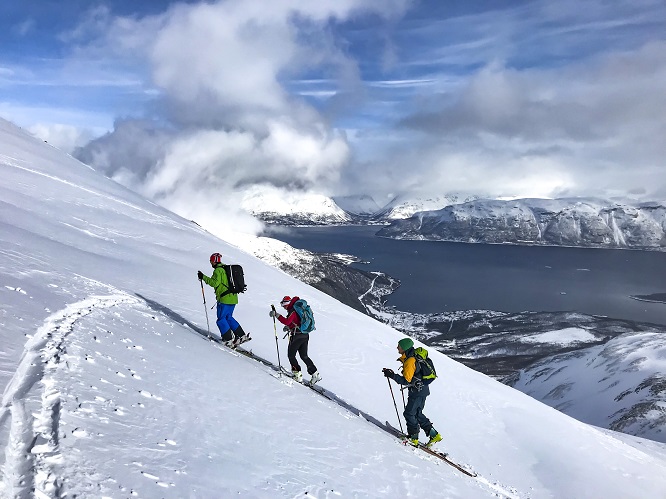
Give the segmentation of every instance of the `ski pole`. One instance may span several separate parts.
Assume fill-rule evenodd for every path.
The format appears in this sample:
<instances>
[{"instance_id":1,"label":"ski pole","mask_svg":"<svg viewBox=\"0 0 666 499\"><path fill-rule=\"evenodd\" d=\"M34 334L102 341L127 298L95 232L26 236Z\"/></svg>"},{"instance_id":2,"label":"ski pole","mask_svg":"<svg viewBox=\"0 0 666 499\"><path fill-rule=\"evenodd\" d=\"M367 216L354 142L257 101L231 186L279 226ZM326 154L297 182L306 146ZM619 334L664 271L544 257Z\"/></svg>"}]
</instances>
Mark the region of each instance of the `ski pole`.
<instances>
[{"instance_id":1,"label":"ski pole","mask_svg":"<svg viewBox=\"0 0 666 499\"><path fill-rule=\"evenodd\" d=\"M396 412L401 432L404 434L404 431L402 427L401 421L397 407L397 406L392 388L390 381L390 380L387 376L387 380L391 393L391 394Z\"/></svg>"},{"instance_id":2,"label":"ski pole","mask_svg":"<svg viewBox=\"0 0 666 499\"><path fill-rule=\"evenodd\" d=\"M207 311L207 306L206 302L204 289L202 280L200 280L201 287L203 299L205 314L206 314L207 328L209 338L211 336L209 322Z\"/></svg>"},{"instance_id":3,"label":"ski pole","mask_svg":"<svg viewBox=\"0 0 666 499\"><path fill-rule=\"evenodd\" d=\"M275 316L276 310L273 304L271 304L272 311L274 312L273 319L274 325L274 329L276 345L277 354L278 360L280 378L282 373L282 369L280 359L278 342L278 338L276 326L276 320Z\"/></svg>"}]
</instances>

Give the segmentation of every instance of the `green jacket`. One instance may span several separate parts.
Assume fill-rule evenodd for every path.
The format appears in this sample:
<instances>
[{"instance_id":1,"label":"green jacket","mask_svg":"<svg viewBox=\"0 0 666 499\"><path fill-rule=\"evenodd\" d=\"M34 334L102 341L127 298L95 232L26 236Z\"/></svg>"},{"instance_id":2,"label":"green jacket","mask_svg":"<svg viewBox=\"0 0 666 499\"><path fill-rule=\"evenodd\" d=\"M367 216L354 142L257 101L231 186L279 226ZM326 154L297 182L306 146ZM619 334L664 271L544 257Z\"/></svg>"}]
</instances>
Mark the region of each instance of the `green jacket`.
<instances>
[{"instance_id":1,"label":"green jacket","mask_svg":"<svg viewBox=\"0 0 666 499\"><path fill-rule=\"evenodd\" d=\"M216 298L219 303L234 305L238 303L238 295L235 293L229 293L223 296L222 295L228 290L228 278L222 264L218 264L215 268L211 277L204 275L202 278L205 283L215 289Z\"/></svg>"}]
</instances>

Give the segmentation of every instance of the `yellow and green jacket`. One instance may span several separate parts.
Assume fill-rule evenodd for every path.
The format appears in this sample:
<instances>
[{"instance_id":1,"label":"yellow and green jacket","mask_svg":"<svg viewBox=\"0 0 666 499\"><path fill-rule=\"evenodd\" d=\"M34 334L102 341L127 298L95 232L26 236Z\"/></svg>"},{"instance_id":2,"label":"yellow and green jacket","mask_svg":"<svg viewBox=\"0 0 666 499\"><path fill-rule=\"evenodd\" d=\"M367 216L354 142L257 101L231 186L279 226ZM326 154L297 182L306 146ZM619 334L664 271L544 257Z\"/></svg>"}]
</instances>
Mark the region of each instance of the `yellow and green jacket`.
<instances>
[{"instance_id":1,"label":"yellow and green jacket","mask_svg":"<svg viewBox=\"0 0 666 499\"><path fill-rule=\"evenodd\" d=\"M219 303L234 305L238 303L238 295L235 293L225 293L228 289L228 278L223 266L223 264L217 264L211 277L203 275L202 280L208 285L215 289L216 298Z\"/></svg>"},{"instance_id":2,"label":"yellow and green jacket","mask_svg":"<svg viewBox=\"0 0 666 499\"><path fill-rule=\"evenodd\" d=\"M430 392L427 384L424 384L422 379L421 368L415 357L414 347L412 347L403 353L398 359L402 364L402 376L396 373L393 378L398 384L409 386L409 392L417 392L423 396L427 396Z\"/></svg>"}]
</instances>

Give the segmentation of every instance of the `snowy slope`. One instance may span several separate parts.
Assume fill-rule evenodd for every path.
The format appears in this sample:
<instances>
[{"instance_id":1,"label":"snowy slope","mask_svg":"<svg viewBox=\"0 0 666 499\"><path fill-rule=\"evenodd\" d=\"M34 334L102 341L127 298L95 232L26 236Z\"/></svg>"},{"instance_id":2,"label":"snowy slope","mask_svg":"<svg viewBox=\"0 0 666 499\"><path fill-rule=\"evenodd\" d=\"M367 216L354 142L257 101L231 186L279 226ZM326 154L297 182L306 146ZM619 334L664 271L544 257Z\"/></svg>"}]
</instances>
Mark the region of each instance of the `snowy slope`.
<instances>
[{"instance_id":1,"label":"snowy slope","mask_svg":"<svg viewBox=\"0 0 666 499\"><path fill-rule=\"evenodd\" d=\"M350 213L364 216L368 216L373 214L380 210L381 207L377 203L370 195L357 195L353 196L339 196L332 198L338 206Z\"/></svg>"},{"instance_id":2,"label":"snowy slope","mask_svg":"<svg viewBox=\"0 0 666 499\"><path fill-rule=\"evenodd\" d=\"M520 372L514 387L577 419L594 425L644 436L662 442L666 442L666 382L664 375L666 364L666 345L663 332L646 332L626 334L614 339L603 345L549 357ZM582 328L566 331L556 331L524 338L524 341L543 343L566 340L573 342L585 342L590 333Z\"/></svg>"},{"instance_id":3,"label":"snowy slope","mask_svg":"<svg viewBox=\"0 0 666 499\"><path fill-rule=\"evenodd\" d=\"M318 325L311 342L311 354L323 376L322 386L373 418L397 423L395 409L380 368L395 365L398 332L351 309L120 186L6 122L0 121L0 382L4 392L0 409L0 496L5 497L388 497L662 497L666 486L666 447L654 443L600 430L577 421L434 352L439 377L425 411L445 437L441 447L480 474L476 480L414 449L409 449L362 418L290 380L275 378L271 369L202 339L193 328L207 328L196 269L208 272L207 257L214 250L245 267L248 286L235 315L255 338L249 345L261 356L276 363L276 342L268 307L286 293L306 297L315 311ZM286 361L285 343L279 339L282 364ZM215 299L207 288L208 306Z\"/></svg>"},{"instance_id":4,"label":"snowy slope","mask_svg":"<svg viewBox=\"0 0 666 499\"><path fill-rule=\"evenodd\" d=\"M402 195L395 198L380 210L376 213L376 217L387 221L407 219L411 217L418 212L440 210L447 206L476 198L472 197L467 197L452 193L436 196L428 196Z\"/></svg>"}]
</instances>

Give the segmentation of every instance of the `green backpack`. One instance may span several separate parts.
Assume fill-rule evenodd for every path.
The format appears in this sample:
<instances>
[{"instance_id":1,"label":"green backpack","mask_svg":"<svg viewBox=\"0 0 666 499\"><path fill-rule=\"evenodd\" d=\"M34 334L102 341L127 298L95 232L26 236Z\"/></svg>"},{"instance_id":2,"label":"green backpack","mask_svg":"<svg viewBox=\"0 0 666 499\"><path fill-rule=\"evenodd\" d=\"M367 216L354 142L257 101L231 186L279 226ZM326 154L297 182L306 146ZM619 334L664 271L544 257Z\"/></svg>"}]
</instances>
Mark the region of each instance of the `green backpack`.
<instances>
[{"instance_id":1,"label":"green backpack","mask_svg":"<svg viewBox=\"0 0 666 499\"><path fill-rule=\"evenodd\" d=\"M436 371L432 359L428 357L428 352L425 348L421 347L414 348L415 358L421 369L422 376L421 377L425 384L430 384L437 376Z\"/></svg>"}]
</instances>

